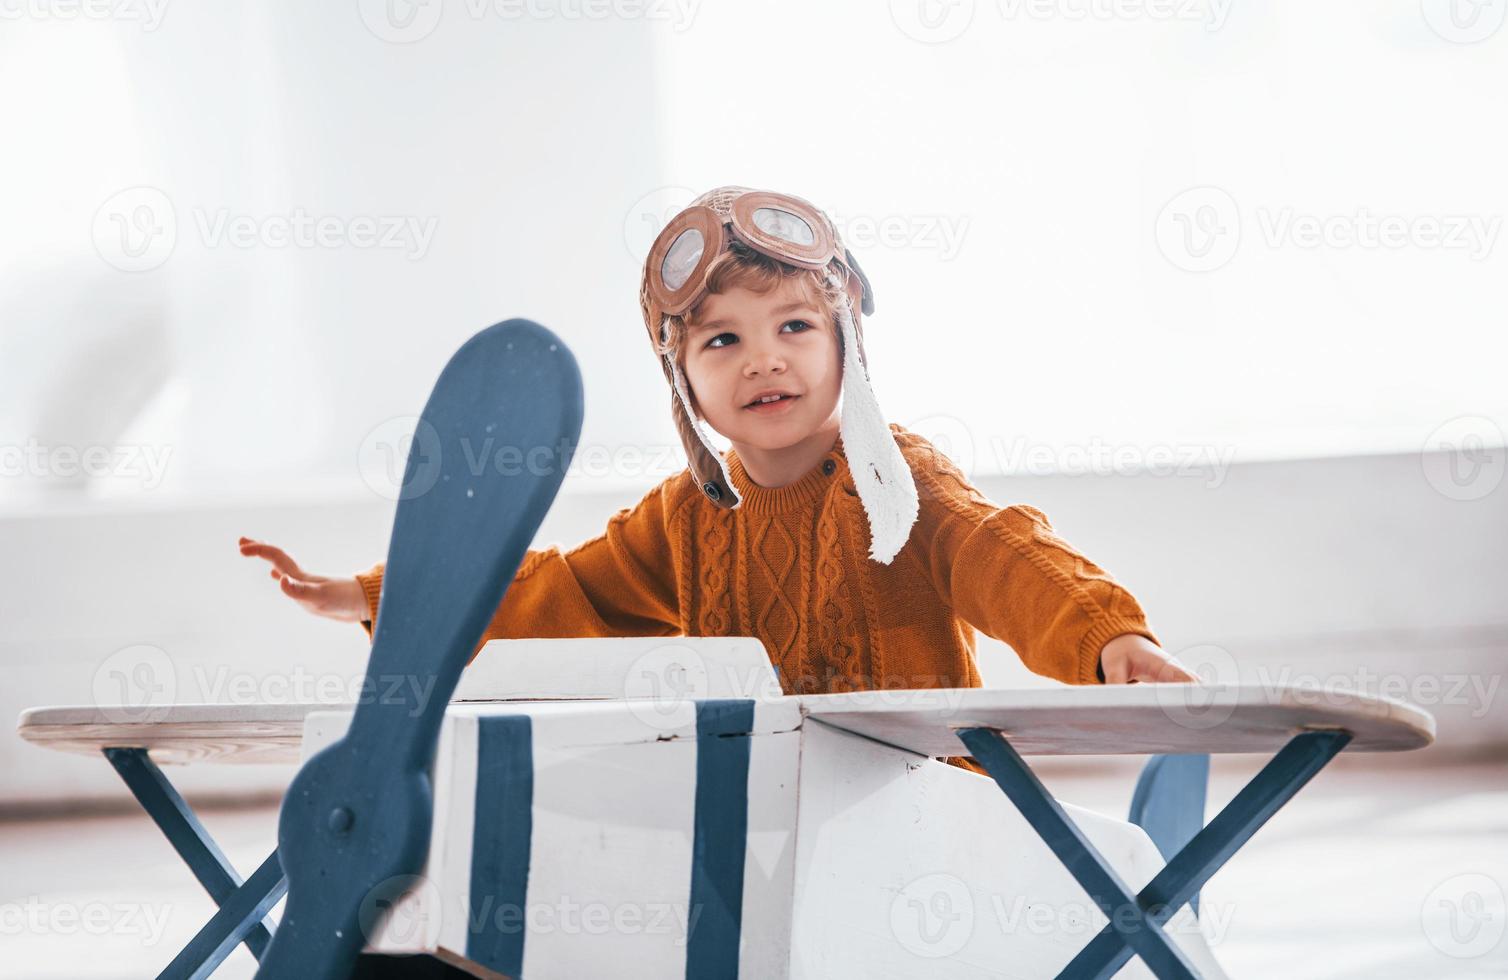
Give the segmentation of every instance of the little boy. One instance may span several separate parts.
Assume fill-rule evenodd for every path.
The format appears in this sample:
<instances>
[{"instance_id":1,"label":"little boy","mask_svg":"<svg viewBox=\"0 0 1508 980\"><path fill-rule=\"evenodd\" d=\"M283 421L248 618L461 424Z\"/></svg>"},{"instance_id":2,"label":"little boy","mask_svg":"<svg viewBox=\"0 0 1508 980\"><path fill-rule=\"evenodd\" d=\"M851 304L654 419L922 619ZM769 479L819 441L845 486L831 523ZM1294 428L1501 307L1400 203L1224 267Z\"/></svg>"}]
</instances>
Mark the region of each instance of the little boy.
<instances>
[{"instance_id":1,"label":"little boy","mask_svg":"<svg viewBox=\"0 0 1508 980\"><path fill-rule=\"evenodd\" d=\"M565 552L556 547L528 551L478 646L496 638L592 636L754 636L762 641L788 694L854 690L977 687L974 629L1008 643L1030 670L1072 684L1195 680L1161 650L1134 596L1054 533L1045 515L1024 503L1000 509L970 484L955 464L919 435L884 421L868 379L860 315L873 312L872 288L826 214L799 197L725 186L702 195L662 230L644 266L640 307L672 392L672 410L690 465L611 518L604 533ZM269 560L284 592L318 614L361 623L370 635L378 606L383 566L344 579L307 575L279 548L242 537L241 553ZM731 441L726 458L713 446L704 423ZM968 756L947 761L982 773Z\"/></svg>"}]
</instances>

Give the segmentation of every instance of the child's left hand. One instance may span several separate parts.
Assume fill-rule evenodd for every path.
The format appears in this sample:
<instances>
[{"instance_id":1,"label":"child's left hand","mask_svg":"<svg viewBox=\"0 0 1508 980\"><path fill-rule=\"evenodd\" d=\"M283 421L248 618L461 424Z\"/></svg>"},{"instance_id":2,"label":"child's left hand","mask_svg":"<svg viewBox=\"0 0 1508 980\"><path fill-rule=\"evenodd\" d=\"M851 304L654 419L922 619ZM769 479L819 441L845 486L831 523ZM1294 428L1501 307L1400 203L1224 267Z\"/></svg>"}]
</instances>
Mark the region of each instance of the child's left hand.
<instances>
[{"instance_id":1,"label":"child's left hand","mask_svg":"<svg viewBox=\"0 0 1508 980\"><path fill-rule=\"evenodd\" d=\"M1188 671L1172 657L1144 636L1128 633L1112 638L1101 650L1100 667L1106 684L1150 682L1197 683L1199 679Z\"/></svg>"}]
</instances>

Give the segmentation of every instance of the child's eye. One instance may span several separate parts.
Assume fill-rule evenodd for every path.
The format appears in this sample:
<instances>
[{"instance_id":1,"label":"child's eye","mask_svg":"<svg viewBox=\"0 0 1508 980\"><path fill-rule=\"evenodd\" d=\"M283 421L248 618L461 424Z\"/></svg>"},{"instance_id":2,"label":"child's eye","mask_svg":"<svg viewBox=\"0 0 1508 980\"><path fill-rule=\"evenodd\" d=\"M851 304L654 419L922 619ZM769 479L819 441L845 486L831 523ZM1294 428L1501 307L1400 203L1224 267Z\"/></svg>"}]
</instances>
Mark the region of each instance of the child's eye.
<instances>
[{"instance_id":1,"label":"child's eye","mask_svg":"<svg viewBox=\"0 0 1508 980\"><path fill-rule=\"evenodd\" d=\"M732 338L735 342L737 339L736 335L731 333L723 333L712 337L705 346L710 349L716 349L728 346L727 344L719 343L723 338ZM782 330L786 327L794 325L800 326L802 329L795 332L804 332L813 328L806 320L796 320L788 321L782 325Z\"/></svg>"}]
</instances>

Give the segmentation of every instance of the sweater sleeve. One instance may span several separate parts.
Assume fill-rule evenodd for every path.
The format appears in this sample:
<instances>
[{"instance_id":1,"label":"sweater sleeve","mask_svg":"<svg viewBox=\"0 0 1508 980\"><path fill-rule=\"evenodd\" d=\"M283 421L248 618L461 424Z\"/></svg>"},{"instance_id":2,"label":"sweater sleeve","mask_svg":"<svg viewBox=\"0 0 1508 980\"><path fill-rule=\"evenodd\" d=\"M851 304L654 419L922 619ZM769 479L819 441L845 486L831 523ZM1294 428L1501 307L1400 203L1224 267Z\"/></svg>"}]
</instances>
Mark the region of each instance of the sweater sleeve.
<instances>
[{"instance_id":1,"label":"sweater sleeve","mask_svg":"<svg viewBox=\"0 0 1508 980\"><path fill-rule=\"evenodd\" d=\"M917 435L903 436L903 450L915 475L921 511L912 533L925 570L941 598L951 606L958 617L985 634L1008 644L1032 672L1072 684L1104 683L1099 664L1100 649L1113 637L1132 632L1158 643L1139 604L1129 591L1057 534L1043 512L1024 504L999 508L971 485L953 462Z\"/></svg>"},{"instance_id":2,"label":"sweater sleeve","mask_svg":"<svg viewBox=\"0 0 1508 980\"><path fill-rule=\"evenodd\" d=\"M488 640L536 637L612 637L677 635L680 631L678 592L668 530L670 480L663 482L637 503L612 515L603 533L566 551L557 546L528 550L471 658ZM366 594L368 615L361 625L371 637L379 603L384 565L379 564L355 576Z\"/></svg>"}]
</instances>

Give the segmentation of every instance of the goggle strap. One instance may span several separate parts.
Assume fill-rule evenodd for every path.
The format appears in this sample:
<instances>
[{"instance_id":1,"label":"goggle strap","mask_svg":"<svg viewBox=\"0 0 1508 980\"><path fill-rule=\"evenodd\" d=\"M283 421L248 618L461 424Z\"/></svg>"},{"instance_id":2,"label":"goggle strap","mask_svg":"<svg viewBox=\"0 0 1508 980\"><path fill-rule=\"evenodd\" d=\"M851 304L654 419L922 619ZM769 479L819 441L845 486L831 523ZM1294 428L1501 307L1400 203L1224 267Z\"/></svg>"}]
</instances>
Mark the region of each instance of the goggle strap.
<instances>
[{"instance_id":1,"label":"goggle strap","mask_svg":"<svg viewBox=\"0 0 1508 980\"><path fill-rule=\"evenodd\" d=\"M858 277L862 286L861 310L864 315L872 315L874 310L874 299L871 284L850 250L845 247L844 252L846 265L850 271Z\"/></svg>"}]
</instances>

